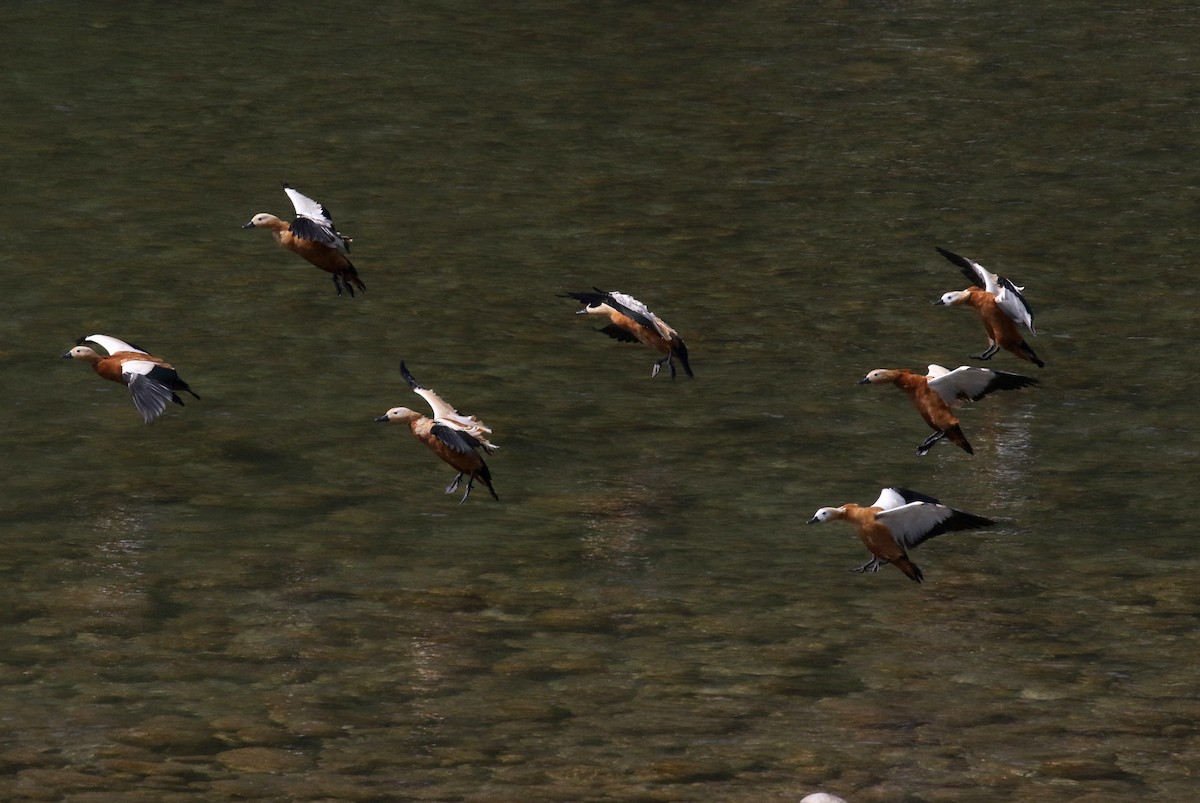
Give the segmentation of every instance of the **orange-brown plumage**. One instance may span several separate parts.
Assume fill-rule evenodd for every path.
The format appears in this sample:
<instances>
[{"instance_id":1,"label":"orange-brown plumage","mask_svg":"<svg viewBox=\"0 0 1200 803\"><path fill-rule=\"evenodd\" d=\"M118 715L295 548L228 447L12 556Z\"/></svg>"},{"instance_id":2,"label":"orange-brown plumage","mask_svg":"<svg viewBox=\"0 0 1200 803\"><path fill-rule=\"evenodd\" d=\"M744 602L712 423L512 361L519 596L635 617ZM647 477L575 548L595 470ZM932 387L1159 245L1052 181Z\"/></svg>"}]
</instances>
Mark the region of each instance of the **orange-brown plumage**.
<instances>
[{"instance_id":1,"label":"orange-brown plumage","mask_svg":"<svg viewBox=\"0 0 1200 803\"><path fill-rule=\"evenodd\" d=\"M875 379L863 379L862 383L882 383L889 382L894 384L904 392L925 421L936 433L940 433L969 454L974 454L973 449L961 431L960 423L949 404L935 391L929 387L928 378L907 369L871 372L878 375Z\"/></svg>"},{"instance_id":2,"label":"orange-brown plumage","mask_svg":"<svg viewBox=\"0 0 1200 803\"><path fill-rule=\"evenodd\" d=\"M973 454L973 449L963 434L951 406L965 401L975 401L994 391L1016 389L1038 384L1037 380L1023 375L970 366L962 366L952 371L937 365L930 365L926 376L907 369L876 369L869 372L858 384L894 384L905 392L925 421L935 432L918 447L917 454L924 455L942 438L947 438L968 453Z\"/></svg>"},{"instance_id":3,"label":"orange-brown plumage","mask_svg":"<svg viewBox=\"0 0 1200 803\"><path fill-rule=\"evenodd\" d=\"M946 506L934 498L901 487L890 487L882 490L878 499L870 506L847 503L838 507L824 507L817 510L808 524L842 520L851 523L860 539L872 555L872 560L852 571L860 573L877 571L880 565L892 563L914 582L923 583L923 573L908 557L906 550L942 533L990 526L995 523L990 519Z\"/></svg>"},{"instance_id":4,"label":"orange-brown plumage","mask_svg":"<svg viewBox=\"0 0 1200 803\"><path fill-rule=\"evenodd\" d=\"M669 367L673 379L676 373L674 363L678 358L687 376L694 376L688 360L688 350L683 340L676 330L648 309L646 305L629 295L615 291L604 291L594 288L596 292L566 293L565 297L574 298L585 305L577 314L597 315L608 319L609 323L598 331L615 339L627 342L639 342L664 355L662 359L656 362L652 371L652 377L657 375L663 363Z\"/></svg>"},{"instance_id":5,"label":"orange-brown plumage","mask_svg":"<svg viewBox=\"0 0 1200 803\"><path fill-rule=\"evenodd\" d=\"M965 297L956 304L968 307L974 310L984 325L989 339L989 346L999 346L1022 359L1042 367L1044 363L1039 359L1017 328L1016 323L1002 310L994 295L980 288L972 286L965 290Z\"/></svg>"},{"instance_id":6,"label":"orange-brown plumage","mask_svg":"<svg viewBox=\"0 0 1200 803\"><path fill-rule=\"evenodd\" d=\"M883 510L879 507L865 507L852 503L848 503L842 506L842 518L851 522L855 527L858 536L866 548L877 558L883 562L891 563L916 582L921 582L921 572L908 558L906 551L895 541L890 530L876 520L876 515Z\"/></svg>"},{"instance_id":7,"label":"orange-brown plumage","mask_svg":"<svg viewBox=\"0 0 1200 803\"><path fill-rule=\"evenodd\" d=\"M433 433L435 422L431 419L421 416L408 422L413 435L445 462L459 472L473 477L478 476L482 478L482 471L486 465L480 455L474 451L463 452L457 451L449 447ZM489 489L491 482L487 482Z\"/></svg>"},{"instance_id":8,"label":"orange-brown plumage","mask_svg":"<svg viewBox=\"0 0 1200 803\"><path fill-rule=\"evenodd\" d=\"M173 366L162 359L151 355L134 352L123 351L106 356L96 355L97 359L93 361L83 357L85 361L91 362L94 371L103 378L122 384L128 384L128 377L123 374L121 367L127 362L138 360L148 361L167 369L174 370Z\"/></svg>"},{"instance_id":9,"label":"orange-brown plumage","mask_svg":"<svg viewBox=\"0 0 1200 803\"><path fill-rule=\"evenodd\" d=\"M311 264L331 274L339 296L344 286L351 296L355 296L355 288L365 291L365 286L347 255L352 240L336 230L329 212L324 206L302 194L285 183L284 188L296 209L296 219L290 223L268 213L257 213L243 228L260 228L270 230L277 243L303 258Z\"/></svg>"},{"instance_id":10,"label":"orange-brown plumage","mask_svg":"<svg viewBox=\"0 0 1200 803\"><path fill-rule=\"evenodd\" d=\"M1018 322L1034 332L1032 309L1021 293L1022 288L1010 280L989 271L977 262L939 247L937 251L958 268L973 284L964 290L944 293L934 304L949 306L964 306L974 309L984 325L988 335L989 347L976 357L980 359L989 359L1001 348L1040 367L1045 365L1018 331Z\"/></svg>"},{"instance_id":11,"label":"orange-brown plumage","mask_svg":"<svg viewBox=\"0 0 1200 803\"><path fill-rule=\"evenodd\" d=\"M61 356L87 362L100 377L129 387L134 404L146 423L150 423L162 413L168 401L184 405L176 391L187 392L196 398L200 398L179 375L171 364L121 340L105 335L98 334L79 338L77 345ZM108 355L100 355L93 346L99 346L109 351Z\"/></svg>"},{"instance_id":12,"label":"orange-brown plumage","mask_svg":"<svg viewBox=\"0 0 1200 803\"><path fill-rule=\"evenodd\" d=\"M455 491L465 474L468 478L467 487L459 504L466 501L476 479L484 483L493 497L499 500L491 480L490 470L478 451L494 452L498 447L487 439L492 431L477 418L458 412L431 389L420 386L402 362L401 373L414 391L429 403L435 415L432 419L406 407L394 407L375 420L379 422L407 422L414 437L459 473L446 489L446 494Z\"/></svg>"}]
</instances>

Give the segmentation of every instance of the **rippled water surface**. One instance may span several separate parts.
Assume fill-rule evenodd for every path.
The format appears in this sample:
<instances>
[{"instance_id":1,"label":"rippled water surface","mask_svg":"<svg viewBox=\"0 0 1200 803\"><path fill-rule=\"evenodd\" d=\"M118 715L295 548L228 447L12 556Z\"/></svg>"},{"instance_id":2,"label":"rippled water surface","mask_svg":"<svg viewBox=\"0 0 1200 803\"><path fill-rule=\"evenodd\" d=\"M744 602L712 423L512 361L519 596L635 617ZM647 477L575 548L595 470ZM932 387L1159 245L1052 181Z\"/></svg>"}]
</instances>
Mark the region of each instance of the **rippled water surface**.
<instances>
[{"instance_id":1,"label":"rippled water surface","mask_svg":"<svg viewBox=\"0 0 1200 803\"><path fill-rule=\"evenodd\" d=\"M1172 3L865 2L316 4L19 2L1 9L5 276L0 349L6 410L0 586L0 796L9 800L795 800L820 788L857 801L1191 800L1200 788L1195 492L1197 115L1199 8ZM1037 374L1040 387L992 396L961 413L976 456L945 446L914 456L928 430L895 389L854 385L869 368L964 364L986 344L977 319L929 303L966 282L933 246L964 252L1021 284L1038 314L1040 370L1002 351L992 367ZM999 520L997 528L930 540L912 555L927 577L919 587L893 569L851 575L867 554L847 526L803 527L818 506L869 501L895 483ZM372 422L392 405L422 406L396 370L402 357L420 380L490 424L502 449L489 459L501 503L479 492L461 507L440 492L453 473L404 431ZM203 398L142 426L124 389L57 355L93 331L126 338L170 359ZM325 202L353 244L366 295L337 298L328 277L242 225L255 212L291 213L281 179ZM651 351L605 338L558 293L596 286L634 293L684 334L697 378L650 379Z\"/></svg>"}]
</instances>

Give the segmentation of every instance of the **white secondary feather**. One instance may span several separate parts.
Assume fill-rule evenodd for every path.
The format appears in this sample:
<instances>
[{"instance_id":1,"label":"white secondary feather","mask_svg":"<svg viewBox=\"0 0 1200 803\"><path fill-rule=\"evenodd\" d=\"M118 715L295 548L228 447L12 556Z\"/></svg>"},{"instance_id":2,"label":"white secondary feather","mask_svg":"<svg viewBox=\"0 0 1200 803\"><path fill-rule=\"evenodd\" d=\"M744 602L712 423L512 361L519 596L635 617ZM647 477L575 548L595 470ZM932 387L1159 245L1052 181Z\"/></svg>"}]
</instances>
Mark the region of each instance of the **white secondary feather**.
<instances>
[{"instance_id":1,"label":"white secondary feather","mask_svg":"<svg viewBox=\"0 0 1200 803\"><path fill-rule=\"evenodd\" d=\"M937 249L950 261L968 269L975 275L978 284L982 284L985 291L992 294L1003 312L1014 321L1026 327L1031 333L1036 334L1033 322L1033 313L1027 302L1021 294L1024 289L1005 277L994 274L972 259L941 249Z\"/></svg>"},{"instance_id":2,"label":"white secondary feather","mask_svg":"<svg viewBox=\"0 0 1200 803\"><path fill-rule=\"evenodd\" d=\"M927 368L927 378L931 379L945 375L950 372L948 368L935 364L930 364Z\"/></svg>"},{"instance_id":3,"label":"white secondary feather","mask_svg":"<svg viewBox=\"0 0 1200 803\"><path fill-rule=\"evenodd\" d=\"M333 222L322 204L308 197L291 187L284 187L285 191L292 203L297 216L307 218L332 230Z\"/></svg>"},{"instance_id":4,"label":"white secondary feather","mask_svg":"<svg viewBox=\"0 0 1200 803\"><path fill-rule=\"evenodd\" d=\"M950 405L964 401L971 401L985 393L996 379L996 372L988 368L982 368L971 365L961 365L952 371L948 371L940 365L930 365L930 377L937 367L944 372L929 380L929 386Z\"/></svg>"},{"instance_id":5,"label":"white secondary feather","mask_svg":"<svg viewBox=\"0 0 1200 803\"><path fill-rule=\"evenodd\" d=\"M1032 312L1028 304L1020 293L1023 287L1018 287L1006 278L999 277L1000 289L995 294L997 304L1006 315L1017 323L1025 326L1031 333L1036 334L1034 326Z\"/></svg>"},{"instance_id":6,"label":"white secondary feather","mask_svg":"<svg viewBox=\"0 0 1200 803\"><path fill-rule=\"evenodd\" d=\"M936 391L939 396L949 404L954 404L961 401L973 399L985 391L996 377L995 372L989 369L970 366L962 366L950 372L942 366L930 365L928 386Z\"/></svg>"},{"instance_id":7,"label":"white secondary feather","mask_svg":"<svg viewBox=\"0 0 1200 803\"><path fill-rule=\"evenodd\" d=\"M149 374L154 368L158 367L155 362L144 360L128 360L121 364L121 369L123 374L144 376Z\"/></svg>"},{"instance_id":8,"label":"white secondary feather","mask_svg":"<svg viewBox=\"0 0 1200 803\"><path fill-rule=\"evenodd\" d=\"M349 244L345 237L336 230L330 215L323 205L286 185L284 189L293 203L297 218L291 226L292 232L300 236L317 242L345 253L349 253Z\"/></svg>"},{"instance_id":9,"label":"white secondary feather","mask_svg":"<svg viewBox=\"0 0 1200 803\"><path fill-rule=\"evenodd\" d=\"M946 506L917 501L879 512L875 519L887 526L896 542L906 549L911 548L920 543L929 532L953 515L954 511Z\"/></svg>"},{"instance_id":10,"label":"white secondary feather","mask_svg":"<svg viewBox=\"0 0 1200 803\"><path fill-rule=\"evenodd\" d=\"M1012 281L991 272L970 258L964 257L984 285L984 289L995 296L997 304L1006 315L1017 323L1025 326L1032 333L1036 334L1033 323L1032 312L1021 293L1024 287L1015 285Z\"/></svg>"},{"instance_id":11,"label":"white secondary feather","mask_svg":"<svg viewBox=\"0 0 1200 803\"><path fill-rule=\"evenodd\" d=\"M994 295L998 295L1000 291L999 278L996 274L992 273L975 261L967 257L961 257L966 262L967 262L976 275L986 291Z\"/></svg>"},{"instance_id":12,"label":"white secondary feather","mask_svg":"<svg viewBox=\"0 0 1200 803\"><path fill-rule=\"evenodd\" d=\"M892 488L883 488L879 497L871 506L881 508L887 510L897 508L906 504L905 500L902 495Z\"/></svg>"},{"instance_id":13,"label":"white secondary feather","mask_svg":"<svg viewBox=\"0 0 1200 803\"><path fill-rule=\"evenodd\" d=\"M493 431L475 417L460 413L431 389L420 387L413 390L428 402L433 412L433 417L436 422L457 430L465 432L473 437L486 447L492 450L499 448L485 437Z\"/></svg>"},{"instance_id":14,"label":"white secondary feather","mask_svg":"<svg viewBox=\"0 0 1200 803\"><path fill-rule=\"evenodd\" d=\"M101 334L94 334L86 337L84 340L93 342L105 349L110 355L122 351L141 353L145 354L146 352L140 349L136 348L130 344L117 338Z\"/></svg>"}]
</instances>

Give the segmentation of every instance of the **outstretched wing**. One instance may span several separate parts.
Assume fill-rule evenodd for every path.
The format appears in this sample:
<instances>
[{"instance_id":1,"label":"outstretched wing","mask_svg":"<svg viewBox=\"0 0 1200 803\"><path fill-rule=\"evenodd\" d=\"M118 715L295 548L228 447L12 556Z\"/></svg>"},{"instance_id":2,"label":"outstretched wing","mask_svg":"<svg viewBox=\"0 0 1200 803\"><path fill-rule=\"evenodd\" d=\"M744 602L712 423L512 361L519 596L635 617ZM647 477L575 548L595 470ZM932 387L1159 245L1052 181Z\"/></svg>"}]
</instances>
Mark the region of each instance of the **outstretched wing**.
<instances>
[{"instance_id":1,"label":"outstretched wing","mask_svg":"<svg viewBox=\"0 0 1200 803\"><path fill-rule=\"evenodd\" d=\"M297 216L290 226L290 230L295 236L315 241L338 250L349 252L349 241L336 230L331 215L322 204L304 195L284 182L283 189L291 201Z\"/></svg>"},{"instance_id":2,"label":"outstretched wing","mask_svg":"<svg viewBox=\"0 0 1200 803\"><path fill-rule=\"evenodd\" d=\"M975 285L994 295L999 292L998 277L973 260L938 247L935 247L937 251L949 261L959 267L964 276Z\"/></svg>"},{"instance_id":3,"label":"outstretched wing","mask_svg":"<svg viewBox=\"0 0 1200 803\"><path fill-rule=\"evenodd\" d=\"M922 501L914 501L904 505L878 513L875 519L888 527L895 541L903 548L910 549L933 537L947 532L988 527L996 522L984 517L951 508L941 504Z\"/></svg>"},{"instance_id":4,"label":"outstretched wing","mask_svg":"<svg viewBox=\"0 0 1200 803\"><path fill-rule=\"evenodd\" d=\"M432 427L430 431L438 440L454 451L464 455L484 446L481 441L460 429L437 421Z\"/></svg>"},{"instance_id":5,"label":"outstretched wing","mask_svg":"<svg viewBox=\"0 0 1200 803\"><path fill-rule=\"evenodd\" d=\"M941 365L933 364L929 364L927 367L927 379L932 379L940 377L950 373L950 370Z\"/></svg>"},{"instance_id":6,"label":"outstretched wing","mask_svg":"<svg viewBox=\"0 0 1200 803\"><path fill-rule=\"evenodd\" d=\"M1032 333L1036 334L1033 323L1033 310L1020 292L1024 289L1005 277L992 273L973 260L937 247L937 251L948 260L959 267L965 276L975 285L994 295L998 304L1008 317L1029 329Z\"/></svg>"},{"instance_id":7,"label":"outstretched wing","mask_svg":"<svg viewBox=\"0 0 1200 803\"><path fill-rule=\"evenodd\" d=\"M658 332L663 338L670 340L674 332L643 303L627 294L614 291L609 294L609 304L623 314L636 321L640 324Z\"/></svg>"},{"instance_id":8,"label":"outstretched wing","mask_svg":"<svg viewBox=\"0 0 1200 803\"><path fill-rule=\"evenodd\" d=\"M1020 292L1023 288L1016 285L1010 280L1004 277L998 277L999 290L996 294L996 302L1001 309L1008 317L1027 328L1031 333L1036 334L1033 322L1033 312L1031 307Z\"/></svg>"},{"instance_id":9,"label":"outstretched wing","mask_svg":"<svg viewBox=\"0 0 1200 803\"><path fill-rule=\"evenodd\" d=\"M577 299L588 307L606 306L610 309L632 320L642 326L658 332L665 338L669 339L671 330L649 310L644 303L629 295L615 291L609 292L594 288L594 292L567 293L563 296ZM601 330L613 337L617 336L605 330Z\"/></svg>"},{"instance_id":10,"label":"outstretched wing","mask_svg":"<svg viewBox=\"0 0 1200 803\"><path fill-rule=\"evenodd\" d=\"M595 292L568 292L559 296L577 299L586 306L598 306L596 305L607 303L609 294L603 291L598 290Z\"/></svg>"},{"instance_id":11,"label":"outstretched wing","mask_svg":"<svg viewBox=\"0 0 1200 803\"><path fill-rule=\"evenodd\" d=\"M400 368L402 375L415 393L425 399L432 409L435 422L468 433L476 443L489 451L499 448L487 440L486 435L492 432L491 428L473 416L461 413L431 389L420 386L402 361Z\"/></svg>"},{"instance_id":12,"label":"outstretched wing","mask_svg":"<svg viewBox=\"0 0 1200 803\"><path fill-rule=\"evenodd\" d=\"M928 379L928 386L950 405L965 400L975 401L995 391L1017 389L1038 384L1038 379L1018 374L971 366L961 366L953 371ZM931 370L940 366L930 366Z\"/></svg>"},{"instance_id":13,"label":"outstretched wing","mask_svg":"<svg viewBox=\"0 0 1200 803\"><path fill-rule=\"evenodd\" d=\"M145 423L150 423L164 412L167 404L175 398L175 392L149 374L158 367L155 363L141 360L131 360L122 364L122 371L126 378L133 402Z\"/></svg>"},{"instance_id":14,"label":"outstretched wing","mask_svg":"<svg viewBox=\"0 0 1200 803\"><path fill-rule=\"evenodd\" d=\"M107 351L110 355L120 352L133 352L147 354L145 350L117 338L101 334L94 334L83 337L77 338L76 345L82 345L88 342L94 343L100 346Z\"/></svg>"},{"instance_id":15,"label":"outstretched wing","mask_svg":"<svg viewBox=\"0 0 1200 803\"><path fill-rule=\"evenodd\" d=\"M940 504L938 499L901 487L888 487L881 490L880 497L870 506L887 510L894 509L913 502L925 502L933 504Z\"/></svg>"}]
</instances>

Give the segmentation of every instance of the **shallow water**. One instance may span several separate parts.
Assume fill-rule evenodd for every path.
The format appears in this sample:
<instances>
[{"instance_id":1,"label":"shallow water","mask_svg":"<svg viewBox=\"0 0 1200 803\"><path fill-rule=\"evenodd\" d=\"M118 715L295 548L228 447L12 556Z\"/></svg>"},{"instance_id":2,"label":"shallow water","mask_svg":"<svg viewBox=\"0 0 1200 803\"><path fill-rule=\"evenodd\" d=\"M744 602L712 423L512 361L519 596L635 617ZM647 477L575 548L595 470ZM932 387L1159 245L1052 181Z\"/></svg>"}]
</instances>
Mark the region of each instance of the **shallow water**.
<instances>
[{"instance_id":1,"label":"shallow water","mask_svg":"<svg viewBox=\"0 0 1200 803\"><path fill-rule=\"evenodd\" d=\"M301 2L268 13L233 3L88 5L18 2L4 8L2 167L9 275L0 352L9 411L0 605L0 797L12 800L795 800L820 788L856 801L1181 800L1196 795L1199 760L1194 533L1194 267L1196 11L1169 4L748 3L444 4L338 10ZM926 428L895 389L854 386L867 369L965 363L986 344L974 317L929 303L964 280L933 246L964 252L1023 285L1037 313L1042 371L1002 352L992 367L1038 374L1041 387L990 397L961 414L975 457L945 446L915 458ZM877 576L848 574L866 555L848 527L802 527L818 506L873 500L883 484L904 484L1000 521L996 529L938 537L913 553L928 582L918 587L887 566ZM489 459L501 504L478 492L461 508L440 492L452 473L402 430L371 421L391 406L419 404L396 371L402 357L421 381L492 425L501 450ZM323 201L350 236L367 294L339 300L326 277L241 225L256 211L289 212L280 179ZM56 356L92 331L130 339L171 360L202 397L142 427L125 391ZM636 294L687 338L696 379L649 379L653 353L600 336L559 293L595 285Z\"/></svg>"}]
</instances>

